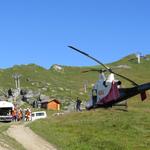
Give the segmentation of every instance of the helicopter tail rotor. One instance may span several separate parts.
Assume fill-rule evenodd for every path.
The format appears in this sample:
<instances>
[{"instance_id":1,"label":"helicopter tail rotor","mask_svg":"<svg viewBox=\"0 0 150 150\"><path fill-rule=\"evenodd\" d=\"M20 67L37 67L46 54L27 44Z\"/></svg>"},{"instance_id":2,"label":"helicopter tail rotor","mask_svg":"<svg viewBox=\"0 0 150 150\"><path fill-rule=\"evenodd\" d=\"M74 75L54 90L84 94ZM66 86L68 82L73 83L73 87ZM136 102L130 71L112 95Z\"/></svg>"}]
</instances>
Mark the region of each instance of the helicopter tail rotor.
<instances>
[{"instance_id":1,"label":"helicopter tail rotor","mask_svg":"<svg viewBox=\"0 0 150 150\"><path fill-rule=\"evenodd\" d=\"M141 100L144 101L147 97L145 90L144 92L143 92L139 95L141 95Z\"/></svg>"}]
</instances>

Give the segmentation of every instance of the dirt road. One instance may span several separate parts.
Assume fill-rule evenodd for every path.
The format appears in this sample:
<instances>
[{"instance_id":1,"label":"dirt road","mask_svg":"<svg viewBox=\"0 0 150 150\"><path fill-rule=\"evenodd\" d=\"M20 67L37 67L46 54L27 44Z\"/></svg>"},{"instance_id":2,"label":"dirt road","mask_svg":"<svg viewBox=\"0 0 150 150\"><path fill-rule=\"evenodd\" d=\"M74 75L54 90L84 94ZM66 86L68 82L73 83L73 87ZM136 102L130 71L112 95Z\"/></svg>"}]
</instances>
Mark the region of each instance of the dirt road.
<instances>
[{"instance_id":1,"label":"dirt road","mask_svg":"<svg viewBox=\"0 0 150 150\"><path fill-rule=\"evenodd\" d=\"M0 150L11 150L9 148L1 147L0 145Z\"/></svg>"},{"instance_id":2,"label":"dirt road","mask_svg":"<svg viewBox=\"0 0 150 150\"><path fill-rule=\"evenodd\" d=\"M13 149L8 145L5 143L0 142L0 150L11 150L9 149L15 150Z\"/></svg>"},{"instance_id":3,"label":"dirt road","mask_svg":"<svg viewBox=\"0 0 150 150\"><path fill-rule=\"evenodd\" d=\"M7 130L7 134L11 137L13 138L21 144L22 144L25 149L28 150L56 150L56 148L55 148L46 141L44 140L40 137L34 133L34 132L24 125L22 124L20 125L16 124L18 125L13 125Z\"/></svg>"}]
</instances>

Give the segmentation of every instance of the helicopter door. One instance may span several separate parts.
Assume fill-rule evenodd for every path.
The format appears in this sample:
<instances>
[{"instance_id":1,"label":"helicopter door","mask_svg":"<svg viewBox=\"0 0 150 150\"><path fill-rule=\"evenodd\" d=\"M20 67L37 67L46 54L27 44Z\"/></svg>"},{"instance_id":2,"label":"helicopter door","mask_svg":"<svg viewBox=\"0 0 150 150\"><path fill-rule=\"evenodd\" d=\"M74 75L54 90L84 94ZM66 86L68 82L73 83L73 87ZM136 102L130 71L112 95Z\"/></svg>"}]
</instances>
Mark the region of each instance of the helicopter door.
<instances>
[{"instance_id":1,"label":"helicopter door","mask_svg":"<svg viewBox=\"0 0 150 150\"><path fill-rule=\"evenodd\" d=\"M97 91L98 95L97 93L97 98L99 102L105 97L109 94L112 84L111 82L106 82L106 84L104 84L104 81L99 81L97 85ZM106 85L107 85L107 86L106 87Z\"/></svg>"}]
</instances>

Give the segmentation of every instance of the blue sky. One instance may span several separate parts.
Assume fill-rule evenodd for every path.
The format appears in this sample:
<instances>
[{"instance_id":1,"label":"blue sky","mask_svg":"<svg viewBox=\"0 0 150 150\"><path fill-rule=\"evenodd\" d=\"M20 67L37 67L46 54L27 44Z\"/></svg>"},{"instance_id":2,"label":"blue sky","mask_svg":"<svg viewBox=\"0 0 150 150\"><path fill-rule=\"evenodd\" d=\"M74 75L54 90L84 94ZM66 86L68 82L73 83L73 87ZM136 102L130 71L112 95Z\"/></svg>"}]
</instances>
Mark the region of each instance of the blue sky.
<instances>
[{"instance_id":1,"label":"blue sky","mask_svg":"<svg viewBox=\"0 0 150 150\"><path fill-rule=\"evenodd\" d=\"M131 53L141 52L144 54L150 54L150 0L6 0L0 2L0 68L7 68L17 64L25 64L34 63L42 66L48 68L53 64L57 64L73 66L82 66L95 65L96 63L80 54L68 48L67 45L72 45L83 50L100 60L101 62L108 63L115 61Z\"/></svg>"}]
</instances>

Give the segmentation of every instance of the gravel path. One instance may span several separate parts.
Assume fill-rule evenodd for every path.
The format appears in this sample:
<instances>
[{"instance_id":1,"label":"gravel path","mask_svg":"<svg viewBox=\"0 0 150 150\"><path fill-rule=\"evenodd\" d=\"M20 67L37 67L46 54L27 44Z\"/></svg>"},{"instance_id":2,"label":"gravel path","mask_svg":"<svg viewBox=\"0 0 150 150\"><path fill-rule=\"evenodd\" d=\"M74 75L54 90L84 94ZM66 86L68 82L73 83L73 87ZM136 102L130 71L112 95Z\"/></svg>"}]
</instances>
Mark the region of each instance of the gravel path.
<instances>
[{"instance_id":1,"label":"gravel path","mask_svg":"<svg viewBox=\"0 0 150 150\"><path fill-rule=\"evenodd\" d=\"M25 127L27 126L20 124L22 125L13 125L7 130L7 134L11 137L13 138L18 142L23 145L23 147L27 150L56 150L56 148L51 145L46 141L41 138L41 137L37 135L28 127Z\"/></svg>"}]
</instances>

